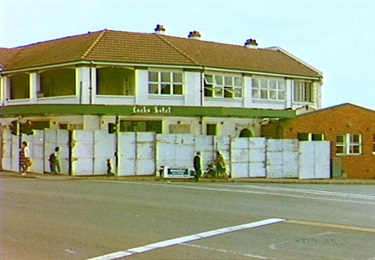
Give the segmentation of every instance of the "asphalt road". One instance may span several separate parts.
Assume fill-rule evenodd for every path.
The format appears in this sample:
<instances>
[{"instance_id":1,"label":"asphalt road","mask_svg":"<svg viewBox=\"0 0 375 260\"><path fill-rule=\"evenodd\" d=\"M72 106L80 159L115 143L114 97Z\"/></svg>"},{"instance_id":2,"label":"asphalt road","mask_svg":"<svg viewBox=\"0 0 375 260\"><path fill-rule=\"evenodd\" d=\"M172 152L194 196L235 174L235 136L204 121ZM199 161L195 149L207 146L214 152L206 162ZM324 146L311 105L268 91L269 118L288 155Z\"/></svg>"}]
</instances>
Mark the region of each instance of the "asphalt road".
<instances>
[{"instance_id":1,"label":"asphalt road","mask_svg":"<svg viewBox=\"0 0 375 260\"><path fill-rule=\"evenodd\" d=\"M0 259L113 259L117 257L131 259L375 259L375 187L370 185L323 185L223 183L135 182L97 180L65 180L0 177L1 205L1 230Z\"/></svg>"}]
</instances>

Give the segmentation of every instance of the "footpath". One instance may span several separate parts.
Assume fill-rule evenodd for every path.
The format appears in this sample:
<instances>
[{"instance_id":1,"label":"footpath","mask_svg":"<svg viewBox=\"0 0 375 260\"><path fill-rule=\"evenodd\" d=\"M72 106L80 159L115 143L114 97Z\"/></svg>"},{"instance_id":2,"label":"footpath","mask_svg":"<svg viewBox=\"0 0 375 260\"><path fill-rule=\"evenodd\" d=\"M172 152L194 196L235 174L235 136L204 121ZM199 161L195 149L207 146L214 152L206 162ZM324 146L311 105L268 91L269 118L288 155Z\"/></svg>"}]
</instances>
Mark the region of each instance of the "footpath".
<instances>
[{"instance_id":1,"label":"footpath","mask_svg":"<svg viewBox=\"0 0 375 260\"><path fill-rule=\"evenodd\" d=\"M158 181L165 182L194 182L194 179L188 178L164 178L156 176L116 176L98 175L76 176L72 176L64 174L52 174L48 173L44 174L36 173L28 173L25 175L15 172L0 171L0 177L19 178L48 179L46 180L100 180L123 181L129 181L140 182L138 181L154 182ZM236 183L263 183L296 184L332 184L339 185L337 184L346 185L375 185L375 179L348 179L344 178L326 179L309 179L287 178L238 178L220 179L202 178L198 181L208 183L213 182Z\"/></svg>"}]
</instances>

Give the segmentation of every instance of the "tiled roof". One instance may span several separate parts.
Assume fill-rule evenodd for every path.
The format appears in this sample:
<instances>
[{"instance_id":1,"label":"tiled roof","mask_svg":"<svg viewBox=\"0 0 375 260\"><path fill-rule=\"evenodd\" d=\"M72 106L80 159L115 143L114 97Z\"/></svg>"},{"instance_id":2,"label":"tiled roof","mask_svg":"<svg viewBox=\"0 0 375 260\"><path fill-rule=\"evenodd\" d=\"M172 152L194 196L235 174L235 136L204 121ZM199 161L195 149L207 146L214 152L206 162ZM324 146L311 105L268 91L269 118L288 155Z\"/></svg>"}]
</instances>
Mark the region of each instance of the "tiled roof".
<instances>
[{"instance_id":1,"label":"tiled roof","mask_svg":"<svg viewBox=\"0 0 375 260\"><path fill-rule=\"evenodd\" d=\"M195 66L255 72L260 72L312 77L323 77L319 72L309 67L283 52L278 50L260 49L250 49L243 46L226 44L183 38L151 33L139 33L104 30L87 34L68 37L11 49L6 49L7 57L3 59L3 51L0 47L0 63L4 59L3 65L6 70L24 69L73 62L86 61L126 63L146 65ZM8 57L11 51L11 59Z\"/></svg>"},{"instance_id":2,"label":"tiled roof","mask_svg":"<svg viewBox=\"0 0 375 260\"><path fill-rule=\"evenodd\" d=\"M338 110L349 109L358 109L366 111L372 113L374 116L375 114L375 110L370 109L356 105L349 103L344 103L333 106L324 108L309 112L304 113L297 116L297 118L302 118L304 117L313 116L317 114L325 113L328 111L330 112Z\"/></svg>"},{"instance_id":3,"label":"tiled roof","mask_svg":"<svg viewBox=\"0 0 375 260\"><path fill-rule=\"evenodd\" d=\"M0 66L3 67L7 67L7 65L11 60L12 57L16 54L18 50L14 49L2 48L0 48Z\"/></svg>"}]
</instances>

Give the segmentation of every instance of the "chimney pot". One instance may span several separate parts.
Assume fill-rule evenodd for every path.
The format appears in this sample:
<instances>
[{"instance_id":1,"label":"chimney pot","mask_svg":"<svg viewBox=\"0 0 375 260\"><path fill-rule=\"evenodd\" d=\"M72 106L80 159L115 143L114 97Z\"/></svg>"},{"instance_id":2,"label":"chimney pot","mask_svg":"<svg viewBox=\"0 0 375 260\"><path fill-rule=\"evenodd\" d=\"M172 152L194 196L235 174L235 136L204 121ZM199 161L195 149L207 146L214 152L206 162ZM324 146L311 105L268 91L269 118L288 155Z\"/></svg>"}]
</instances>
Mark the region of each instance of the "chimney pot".
<instances>
[{"instance_id":1,"label":"chimney pot","mask_svg":"<svg viewBox=\"0 0 375 260\"><path fill-rule=\"evenodd\" d=\"M198 31L190 31L188 37L188 38L193 39L198 39L202 36L201 35Z\"/></svg>"},{"instance_id":2,"label":"chimney pot","mask_svg":"<svg viewBox=\"0 0 375 260\"><path fill-rule=\"evenodd\" d=\"M245 43L245 46L248 48L255 49L257 48L258 44L255 39L247 39Z\"/></svg>"},{"instance_id":3,"label":"chimney pot","mask_svg":"<svg viewBox=\"0 0 375 260\"><path fill-rule=\"evenodd\" d=\"M156 28L154 29L157 34L164 34L165 30L166 30L163 25L157 24Z\"/></svg>"}]
</instances>

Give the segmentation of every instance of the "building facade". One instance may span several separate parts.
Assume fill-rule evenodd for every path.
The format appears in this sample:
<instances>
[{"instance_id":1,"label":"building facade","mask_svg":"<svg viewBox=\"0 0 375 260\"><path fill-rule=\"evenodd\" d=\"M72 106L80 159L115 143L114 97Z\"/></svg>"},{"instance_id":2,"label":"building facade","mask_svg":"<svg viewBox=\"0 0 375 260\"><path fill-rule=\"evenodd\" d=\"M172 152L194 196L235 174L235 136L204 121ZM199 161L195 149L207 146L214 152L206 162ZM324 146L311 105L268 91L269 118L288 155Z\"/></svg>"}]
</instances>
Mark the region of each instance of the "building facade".
<instances>
[{"instance_id":1,"label":"building facade","mask_svg":"<svg viewBox=\"0 0 375 260\"><path fill-rule=\"evenodd\" d=\"M265 120L276 118L295 118L295 108L307 105L316 109L321 109L322 73L279 47L259 49L255 40L247 40L245 45L231 45L201 40L198 31L191 32L187 38L167 36L163 27L159 24L153 33L139 33L105 30L12 48L0 48L0 118L3 129L9 128L14 120L32 121L34 129L102 130L128 132L153 132L166 134L224 135L253 137L260 136L260 125Z\"/></svg>"},{"instance_id":2,"label":"building facade","mask_svg":"<svg viewBox=\"0 0 375 260\"><path fill-rule=\"evenodd\" d=\"M299 115L293 119L284 119L267 124L262 126L262 136L271 138L284 139L298 139L301 141L330 141L331 145L332 168L339 167L344 175L350 178L371 179L375 179L375 111L347 103ZM335 169L332 169L333 174Z\"/></svg>"}]
</instances>

